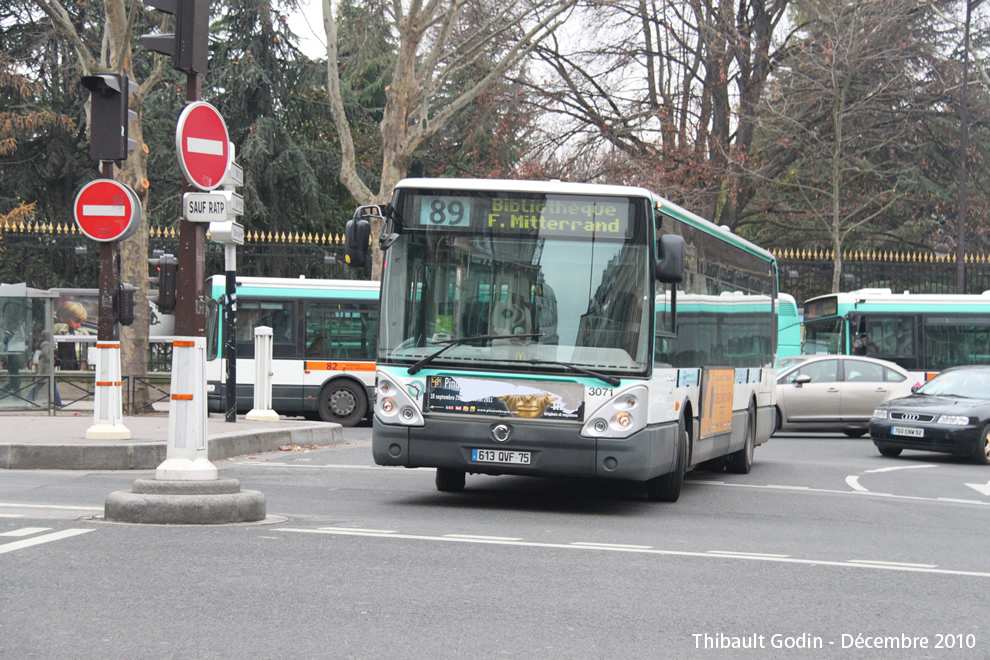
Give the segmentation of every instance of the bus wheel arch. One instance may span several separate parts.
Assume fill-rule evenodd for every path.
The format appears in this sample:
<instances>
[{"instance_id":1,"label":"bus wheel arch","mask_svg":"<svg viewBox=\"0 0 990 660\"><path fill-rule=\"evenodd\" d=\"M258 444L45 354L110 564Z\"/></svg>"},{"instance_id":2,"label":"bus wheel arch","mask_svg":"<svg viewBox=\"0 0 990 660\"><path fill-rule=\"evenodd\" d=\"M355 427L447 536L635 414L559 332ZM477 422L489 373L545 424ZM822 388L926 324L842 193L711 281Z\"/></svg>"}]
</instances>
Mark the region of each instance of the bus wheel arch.
<instances>
[{"instance_id":1,"label":"bus wheel arch","mask_svg":"<svg viewBox=\"0 0 990 660\"><path fill-rule=\"evenodd\" d=\"M662 502L676 502L679 498L681 492L685 474L687 472L690 441L690 434L688 430L690 416L686 418L686 410L679 418L677 434L678 433L674 468L671 472L649 479L645 483L648 500Z\"/></svg>"},{"instance_id":2,"label":"bus wheel arch","mask_svg":"<svg viewBox=\"0 0 990 660\"><path fill-rule=\"evenodd\" d=\"M360 382L348 377L338 377L325 382L319 395L317 412L321 420L327 422L334 422L348 427L353 426L366 416L368 408L368 400L365 386Z\"/></svg>"}]
</instances>

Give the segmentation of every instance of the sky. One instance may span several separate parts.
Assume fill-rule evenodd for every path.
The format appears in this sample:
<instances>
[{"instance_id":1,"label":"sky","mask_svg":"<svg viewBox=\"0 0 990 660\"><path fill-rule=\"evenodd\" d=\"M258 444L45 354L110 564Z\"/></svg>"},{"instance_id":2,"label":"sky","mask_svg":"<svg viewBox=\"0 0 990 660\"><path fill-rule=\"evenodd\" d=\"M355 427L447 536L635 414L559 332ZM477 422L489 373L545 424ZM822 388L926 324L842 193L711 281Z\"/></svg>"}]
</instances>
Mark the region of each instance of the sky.
<instances>
[{"instance_id":1,"label":"sky","mask_svg":"<svg viewBox=\"0 0 990 660\"><path fill-rule=\"evenodd\" d=\"M298 9L290 15L289 20L290 29L298 36L301 50L308 56L312 58L325 58L326 54L325 41L325 35L323 25L322 0L297 0L296 4Z\"/></svg>"}]
</instances>

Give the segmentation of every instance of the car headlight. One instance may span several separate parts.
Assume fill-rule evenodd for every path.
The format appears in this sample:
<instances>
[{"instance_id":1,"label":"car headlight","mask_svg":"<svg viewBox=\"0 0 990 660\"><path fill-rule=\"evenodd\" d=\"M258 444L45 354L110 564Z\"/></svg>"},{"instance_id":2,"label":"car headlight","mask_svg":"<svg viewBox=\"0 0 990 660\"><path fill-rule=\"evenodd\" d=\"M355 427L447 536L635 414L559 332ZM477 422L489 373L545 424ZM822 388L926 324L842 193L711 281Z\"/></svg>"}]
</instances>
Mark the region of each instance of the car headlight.
<instances>
[{"instance_id":1,"label":"car headlight","mask_svg":"<svg viewBox=\"0 0 990 660\"><path fill-rule=\"evenodd\" d=\"M875 419L879 419L883 420L888 418L887 410L878 408L874 410L873 417Z\"/></svg>"},{"instance_id":2,"label":"car headlight","mask_svg":"<svg viewBox=\"0 0 990 660\"><path fill-rule=\"evenodd\" d=\"M969 424L969 416L949 415L941 415L937 421L938 424L951 425L957 425L961 426Z\"/></svg>"}]
</instances>

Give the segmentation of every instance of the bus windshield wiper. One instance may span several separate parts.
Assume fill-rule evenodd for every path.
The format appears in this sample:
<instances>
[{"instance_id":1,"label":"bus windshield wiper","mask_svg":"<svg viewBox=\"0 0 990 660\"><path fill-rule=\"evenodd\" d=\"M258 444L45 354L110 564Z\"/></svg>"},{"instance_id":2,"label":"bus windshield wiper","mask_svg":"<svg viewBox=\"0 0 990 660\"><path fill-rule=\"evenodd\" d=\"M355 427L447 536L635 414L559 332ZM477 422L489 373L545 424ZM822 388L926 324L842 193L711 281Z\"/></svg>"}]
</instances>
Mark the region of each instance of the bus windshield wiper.
<instances>
[{"instance_id":1,"label":"bus windshield wiper","mask_svg":"<svg viewBox=\"0 0 990 660\"><path fill-rule=\"evenodd\" d=\"M533 359L522 360L522 362L535 365L553 365L562 366L572 370L601 380L615 387L621 386L621 380L617 377L600 373L572 364L563 362Z\"/></svg>"},{"instance_id":2,"label":"bus windshield wiper","mask_svg":"<svg viewBox=\"0 0 990 660\"><path fill-rule=\"evenodd\" d=\"M412 375L416 373L443 353L449 349L459 345L480 341L487 341L497 339L507 339L536 338L543 337L544 333L537 333L535 334L507 335L483 335L464 337L448 340L444 340L437 343L445 343L445 346L433 353L423 358L408 368L408 374Z\"/></svg>"}]
</instances>

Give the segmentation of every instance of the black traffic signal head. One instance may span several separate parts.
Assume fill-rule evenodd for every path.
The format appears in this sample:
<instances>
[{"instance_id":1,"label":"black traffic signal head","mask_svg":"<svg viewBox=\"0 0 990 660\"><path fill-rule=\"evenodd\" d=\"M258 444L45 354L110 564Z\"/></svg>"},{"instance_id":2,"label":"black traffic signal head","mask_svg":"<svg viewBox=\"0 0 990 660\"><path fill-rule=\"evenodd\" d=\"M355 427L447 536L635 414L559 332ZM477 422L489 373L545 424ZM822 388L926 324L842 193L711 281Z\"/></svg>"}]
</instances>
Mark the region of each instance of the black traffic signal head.
<instances>
[{"instance_id":1,"label":"black traffic signal head","mask_svg":"<svg viewBox=\"0 0 990 660\"><path fill-rule=\"evenodd\" d=\"M140 39L143 46L152 51L172 56L173 67L188 74L204 74L208 69L209 14L210 9L209 0L146 0L148 4L161 12L174 15L175 19L174 33L143 35Z\"/></svg>"},{"instance_id":2,"label":"black traffic signal head","mask_svg":"<svg viewBox=\"0 0 990 660\"><path fill-rule=\"evenodd\" d=\"M118 289L117 294L114 298L114 311L117 321L120 325L127 326L132 325L135 319L135 300L134 295L137 288L127 283L120 283Z\"/></svg>"},{"instance_id":3,"label":"black traffic signal head","mask_svg":"<svg viewBox=\"0 0 990 660\"><path fill-rule=\"evenodd\" d=\"M157 303L159 311L166 314L170 314L174 312L176 304L177 262L175 256L168 254L163 254L159 256L148 260L151 265L157 267L157 277L149 277L150 283L157 285L158 290Z\"/></svg>"},{"instance_id":4,"label":"black traffic signal head","mask_svg":"<svg viewBox=\"0 0 990 660\"><path fill-rule=\"evenodd\" d=\"M345 241L344 249L345 257L345 262L349 267L360 268L367 264L369 256L369 247L371 227L369 221L359 216L356 212L354 217L346 222L344 231Z\"/></svg>"},{"instance_id":5,"label":"black traffic signal head","mask_svg":"<svg viewBox=\"0 0 990 660\"><path fill-rule=\"evenodd\" d=\"M128 139L128 126L130 121L136 120L136 113L128 109L128 100L131 83L126 73L102 73L83 77L81 82L91 93L91 145L90 152L92 158L102 161L120 161L126 159L128 152L134 148L134 142Z\"/></svg>"}]
</instances>

